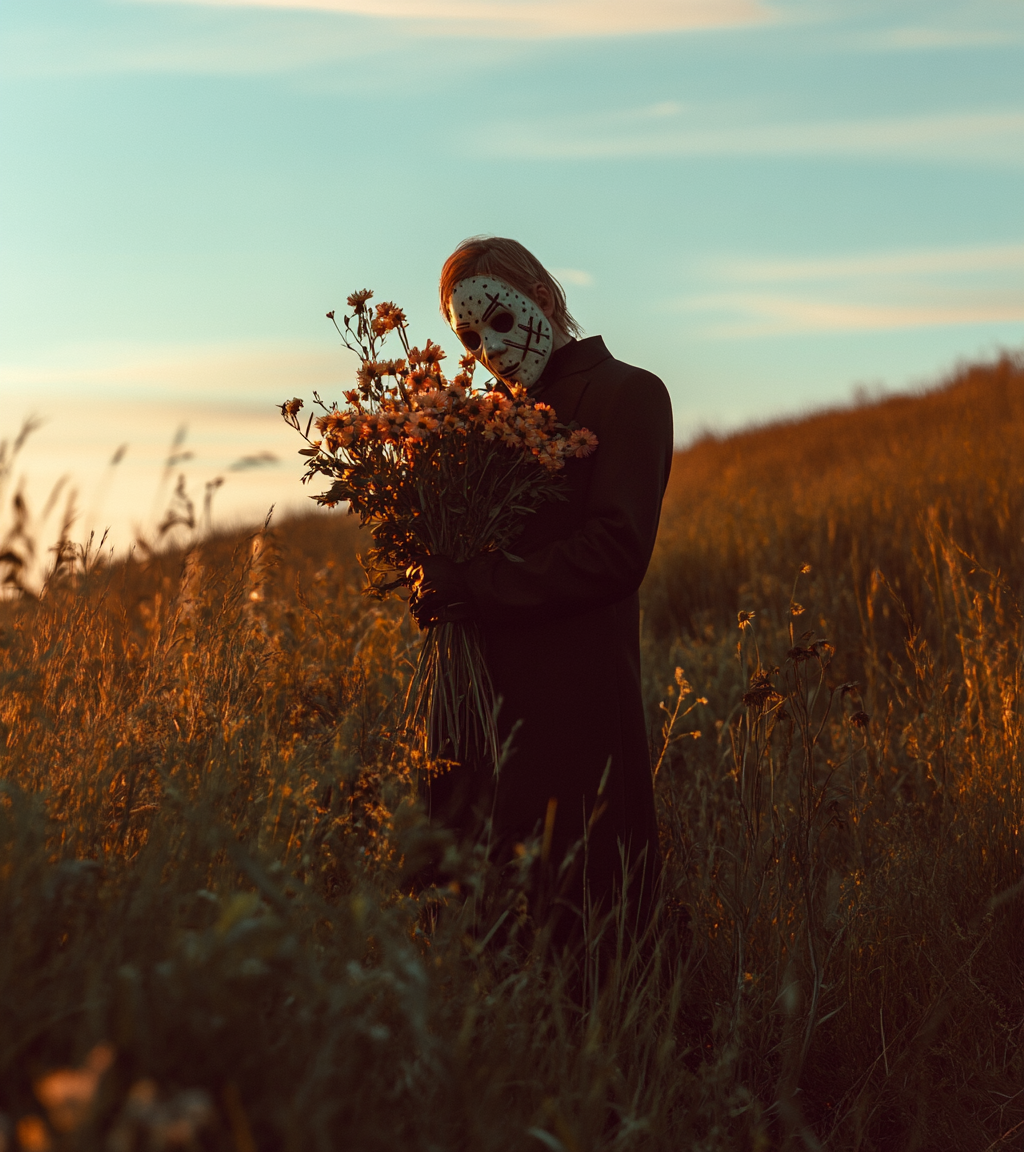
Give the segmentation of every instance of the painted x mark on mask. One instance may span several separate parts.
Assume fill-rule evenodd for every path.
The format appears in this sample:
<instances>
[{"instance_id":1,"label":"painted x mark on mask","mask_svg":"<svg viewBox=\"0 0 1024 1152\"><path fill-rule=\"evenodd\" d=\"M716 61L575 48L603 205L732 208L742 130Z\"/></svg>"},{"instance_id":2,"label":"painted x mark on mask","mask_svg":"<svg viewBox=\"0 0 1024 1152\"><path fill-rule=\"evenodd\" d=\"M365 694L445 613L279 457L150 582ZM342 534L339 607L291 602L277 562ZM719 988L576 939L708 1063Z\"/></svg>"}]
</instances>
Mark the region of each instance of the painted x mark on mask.
<instances>
[{"instance_id":1,"label":"painted x mark on mask","mask_svg":"<svg viewBox=\"0 0 1024 1152\"><path fill-rule=\"evenodd\" d=\"M498 277L480 275L460 280L454 288L449 305L450 323L466 348L496 376L509 383L516 382L528 388L539 378L551 354L553 343L552 325L535 301Z\"/></svg>"}]
</instances>

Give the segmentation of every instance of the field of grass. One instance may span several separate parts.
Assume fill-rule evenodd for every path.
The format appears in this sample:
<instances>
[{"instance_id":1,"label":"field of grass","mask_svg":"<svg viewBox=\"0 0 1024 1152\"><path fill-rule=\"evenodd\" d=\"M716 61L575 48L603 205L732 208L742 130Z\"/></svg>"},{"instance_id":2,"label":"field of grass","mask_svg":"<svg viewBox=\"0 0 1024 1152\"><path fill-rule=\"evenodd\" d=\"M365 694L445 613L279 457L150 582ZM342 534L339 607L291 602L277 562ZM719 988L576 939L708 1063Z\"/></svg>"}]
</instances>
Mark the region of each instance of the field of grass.
<instances>
[{"instance_id":1,"label":"field of grass","mask_svg":"<svg viewBox=\"0 0 1024 1152\"><path fill-rule=\"evenodd\" d=\"M644 590L645 681L666 867L665 903L648 939L578 968L550 959L515 878L499 877L480 846L460 845L426 823L415 799L420 764L395 727L418 637L401 608L363 598L352 521L323 515L108 566L66 560L39 597L12 597L0 606L0 1148L101 1149L544 1151L832 1149L836 1152L1003 1152L1024 1146L1024 770L1020 601L1024 590L1024 365L1007 359L964 370L940 389L698 443L677 456L655 559ZM414 883L430 864L437 885Z\"/></svg>"}]
</instances>

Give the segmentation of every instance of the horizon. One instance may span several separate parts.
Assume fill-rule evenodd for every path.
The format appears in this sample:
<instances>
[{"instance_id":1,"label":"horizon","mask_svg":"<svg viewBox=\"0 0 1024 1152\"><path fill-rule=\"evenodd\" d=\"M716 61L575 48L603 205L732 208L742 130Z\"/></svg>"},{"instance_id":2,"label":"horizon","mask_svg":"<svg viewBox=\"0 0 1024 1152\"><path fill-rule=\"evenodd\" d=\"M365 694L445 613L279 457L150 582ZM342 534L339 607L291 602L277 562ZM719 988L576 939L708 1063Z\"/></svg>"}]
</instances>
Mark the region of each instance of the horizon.
<instances>
[{"instance_id":1,"label":"horizon","mask_svg":"<svg viewBox=\"0 0 1024 1152\"><path fill-rule=\"evenodd\" d=\"M140 546L155 553L190 547L200 539L258 532L262 526L281 527L298 517L312 516L337 517L348 513L314 504L313 489L300 488L303 500L278 500L279 477L271 476L266 486L268 501L264 508L257 498L222 515L216 504L217 495L232 472L253 476L249 469L261 467L260 454L244 457L202 485L185 490L195 514L195 527L183 536L173 527L165 534L158 531L159 522L171 516L175 505L174 490L178 477L185 477L188 462L195 457L188 445L187 426L178 425L162 459L152 458L153 488L146 516L136 515L112 526L90 522L88 509L70 474L59 478L45 495L46 515L32 527L46 540L54 539L69 496L76 506L75 524L84 528L69 535L72 543L90 547L95 557L101 548L115 562L120 562ZM682 456L705 445L757 437L776 430L784 431L825 418L855 414L896 401L928 401L929 397L966 382L967 376L1005 362L1018 367L1024 363L1024 351L1005 349L984 360L961 360L941 376L894 390L880 384L872 388L854 386L849 396L799 410L757 417L729 428L697 427L675 445L675 455ZM121 443L98 476L91 508L117 492L117 476L128 446ZM7 501L23 484L25 473L6 477L0 467L0 501ZM31 430L19 455L31 461L31 440L42 427ZM8 450L16 437L0 441L0 449ZM41 490L28 496L44 496ZM268 477L258 472L254 478Z\"/></svg>"}]
</instances>

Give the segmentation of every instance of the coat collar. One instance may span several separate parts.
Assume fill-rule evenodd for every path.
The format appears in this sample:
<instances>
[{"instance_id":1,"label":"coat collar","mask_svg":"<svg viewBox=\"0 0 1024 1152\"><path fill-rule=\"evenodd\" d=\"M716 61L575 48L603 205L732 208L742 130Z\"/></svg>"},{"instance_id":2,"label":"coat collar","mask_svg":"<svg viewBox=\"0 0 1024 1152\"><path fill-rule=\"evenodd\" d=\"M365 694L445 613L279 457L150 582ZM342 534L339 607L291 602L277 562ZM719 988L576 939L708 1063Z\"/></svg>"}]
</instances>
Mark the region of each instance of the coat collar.
<instances>
[{"instance_id":1,"label":"coat collar","mask_svg":"<svg viewBox=\"0 0 1024 1152\"><path fill-rule=\"evenodd\" d=\"M574 340L558 349L552 353L542 374L530 390L530 394L535 397L540 395L552 385L567 377L589 371L601 362L612 357L600 335L580 340Z\"/></svg>"}]
</instances>

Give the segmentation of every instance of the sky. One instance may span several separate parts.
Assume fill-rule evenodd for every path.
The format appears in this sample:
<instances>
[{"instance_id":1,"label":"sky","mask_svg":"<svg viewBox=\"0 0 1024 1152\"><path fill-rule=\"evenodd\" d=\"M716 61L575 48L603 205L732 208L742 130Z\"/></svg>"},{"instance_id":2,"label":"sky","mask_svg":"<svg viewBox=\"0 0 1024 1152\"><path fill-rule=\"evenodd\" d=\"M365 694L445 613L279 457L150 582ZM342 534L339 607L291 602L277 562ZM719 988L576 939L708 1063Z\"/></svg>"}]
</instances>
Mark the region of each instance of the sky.
<instances>
[{"instance_id":1,"label":"sky","mask_svg":"<svg viewBox=\"0 0 1024 1152\"><path fill-rule=\"evenodd\" d=\"M677 441L942 379L958 362L1024 348L1024 0L161 0L2 0L0 33L0 441L13 437L26 415L41 417L10 481L22 482L38 524L55 481L77 492L75 534L111 527L116 543L155 531L179 472L198 506L209 482L224 479L212 502L214 522L251 521L308 504L294 434L273 407L291 395L339 397L354 368L324 315L360 287L400 303L411 316L414 341L431 337L455 353L455 341L437 311L436 280L442 261L463 237L484 232L517 237L563 280L574 316L620 358L658 372L673 395ZM176 435L177 464L164 467Z\"/></svg>"}]
</instances>

